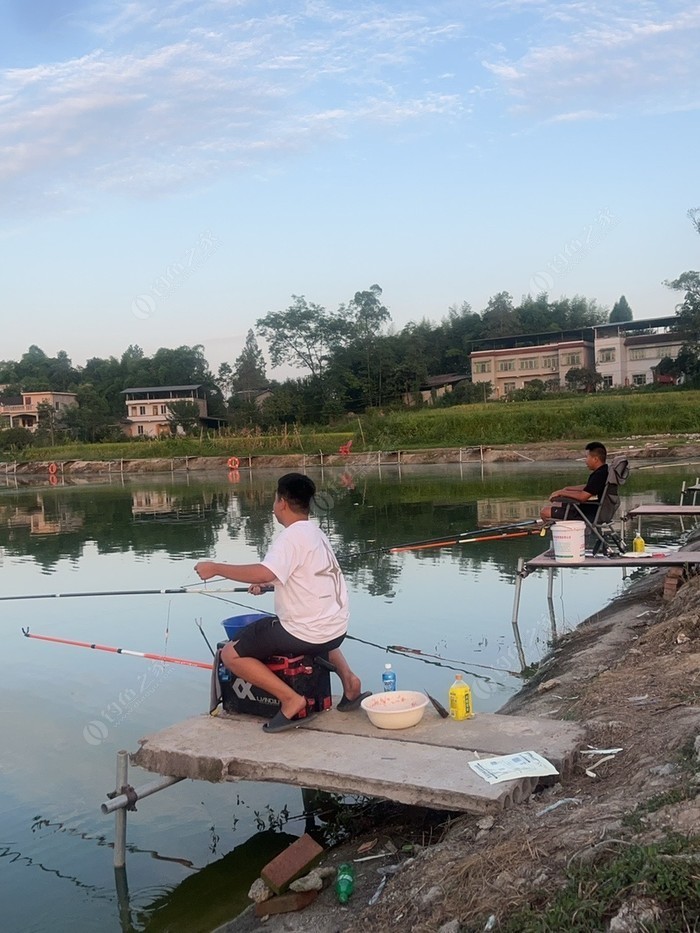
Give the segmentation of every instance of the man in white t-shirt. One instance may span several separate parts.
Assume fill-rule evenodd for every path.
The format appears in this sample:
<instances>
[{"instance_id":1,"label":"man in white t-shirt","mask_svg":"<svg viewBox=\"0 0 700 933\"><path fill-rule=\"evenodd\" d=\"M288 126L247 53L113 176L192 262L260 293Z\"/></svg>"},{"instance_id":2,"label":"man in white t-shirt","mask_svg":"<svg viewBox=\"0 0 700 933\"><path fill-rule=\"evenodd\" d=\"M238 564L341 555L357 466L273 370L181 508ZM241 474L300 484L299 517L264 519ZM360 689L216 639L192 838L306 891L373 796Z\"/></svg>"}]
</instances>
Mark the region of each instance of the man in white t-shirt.
<instances>
[{"instance_id":1,"label":"man in white t-shirt","mask_svg":"<svg viewBox=\"0 0 700 933\"><path fill-rule=\"evenodd\" d=\"M300 724L294 717L306 708L306 701L262 662L274 654L316 654L327 653L342 682L344 692L337 708L341 711L356 709L367 693L362 693L360 680L352 671L339 648L346 635L349 614L347 590L342 572L327 537L316 524L309 520L310 504L315 492L314 482L303 474L289 473L279 479L272 513L283 528L260 563L240 565L201 561L194 568L203 581L217 576L250 584L250 593L259 594L263 586L274 585L276 618L270 617L246 626L236 641L228 643L221 651L221 660L233 673L276 697L281 703L280 711L262 728L268 732L284 731Z\"/></svg>"}]
</instances>

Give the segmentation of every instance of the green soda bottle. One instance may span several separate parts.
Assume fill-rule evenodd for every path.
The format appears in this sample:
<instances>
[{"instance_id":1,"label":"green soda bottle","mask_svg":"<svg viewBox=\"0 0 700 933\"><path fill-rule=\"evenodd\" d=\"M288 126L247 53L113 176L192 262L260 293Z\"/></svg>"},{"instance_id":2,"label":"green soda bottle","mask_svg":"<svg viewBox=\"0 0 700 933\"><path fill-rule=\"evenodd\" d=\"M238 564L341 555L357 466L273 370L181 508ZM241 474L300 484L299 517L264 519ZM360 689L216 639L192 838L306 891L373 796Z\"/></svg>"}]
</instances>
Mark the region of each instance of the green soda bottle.
<instances>
[{"instance_id":1,"label":"green soda bottle","mask_svg":"<svg viewBox=\"0 0 700 933\"><path fill-rule=\"evenodd\" d=\"M337 898L342 905L347 903L354 890L355 874L354 866L350 863L342 863L338 868L335 887Z\"/></svg>"}]
</instances>

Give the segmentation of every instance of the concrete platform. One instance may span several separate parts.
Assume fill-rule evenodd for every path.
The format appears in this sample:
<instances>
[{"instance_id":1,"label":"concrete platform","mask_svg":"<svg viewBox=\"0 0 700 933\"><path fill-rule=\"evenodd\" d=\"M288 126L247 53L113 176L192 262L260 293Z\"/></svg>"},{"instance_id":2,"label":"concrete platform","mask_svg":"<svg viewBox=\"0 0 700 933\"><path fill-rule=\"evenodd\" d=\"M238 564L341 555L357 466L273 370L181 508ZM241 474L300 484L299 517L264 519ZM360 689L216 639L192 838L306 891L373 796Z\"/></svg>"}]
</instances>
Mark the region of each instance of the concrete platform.
<instances>
[{"instance_id":1,"label":"concrete platform","mask_svg":"<svg viewBox=\"0 0 700 933\"><path fill-rule=\"evenodd\" d=\"M274 735L262 733L262 720L255 717L227 715L194 717L140 740L141 748L131 756L133 764L164 775L217 782L242 780L269 781L336 792L381 797L412 805L466 812L485 813L504 809L528 797L540 781L534 777L489 786L468 767L469 760L534 749L563 771L569 770L584 731L575 723L485 714L464 722L441 719L429 706L422 722L409 730L376 730L361 710L343 714L331 709L300 729Z\"/></svg>"}]
</instances>

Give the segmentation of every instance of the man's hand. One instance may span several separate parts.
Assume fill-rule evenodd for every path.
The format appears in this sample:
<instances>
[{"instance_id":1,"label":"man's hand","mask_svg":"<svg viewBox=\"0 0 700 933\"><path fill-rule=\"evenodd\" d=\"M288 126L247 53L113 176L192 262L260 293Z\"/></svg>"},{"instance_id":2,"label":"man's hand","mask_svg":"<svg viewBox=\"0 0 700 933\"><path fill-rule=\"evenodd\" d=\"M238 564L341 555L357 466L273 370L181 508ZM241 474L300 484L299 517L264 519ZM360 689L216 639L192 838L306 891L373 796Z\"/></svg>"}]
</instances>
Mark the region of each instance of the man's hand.
<instances>
[{"instance_id":1,"label":"man's hand","mask_svg":"<svg viewBox=\"0 0 700 933\"><path fill-rule=\"evenodd\" d=\"M211 561L201 561L196 564L194 570L204 582L218 575L216 569L215 563Z\"/></svg>"}]
</instances>

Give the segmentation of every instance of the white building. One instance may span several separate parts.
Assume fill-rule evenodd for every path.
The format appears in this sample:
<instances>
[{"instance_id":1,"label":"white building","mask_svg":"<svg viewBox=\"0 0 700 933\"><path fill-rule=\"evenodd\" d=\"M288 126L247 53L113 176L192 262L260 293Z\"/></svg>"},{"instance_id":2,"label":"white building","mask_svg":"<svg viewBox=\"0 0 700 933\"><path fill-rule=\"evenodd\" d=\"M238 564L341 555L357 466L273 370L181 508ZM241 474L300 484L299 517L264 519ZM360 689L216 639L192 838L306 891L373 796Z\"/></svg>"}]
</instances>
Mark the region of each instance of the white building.
<instances>
[{"instance_id":1,"label":"white building","mask_svg":"<svg viewBox=\"0 0 700 933\"><path fill-rule=\"evenodd\" d=\"M595 369L603 378L602 388L640 386L657 381L655 369L664 357L677 358L683 342L682 336L672 329L677 325L677 317L664 317L645 320L599 325L578 330L487 339L477 342L475 350L470 354L473 383L492 383L492 398L506 398L509 393L522 388L535 379L564 386L567 372L573 368Z\"/></svg>"}]
</instances>

